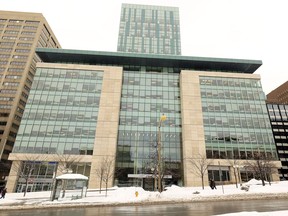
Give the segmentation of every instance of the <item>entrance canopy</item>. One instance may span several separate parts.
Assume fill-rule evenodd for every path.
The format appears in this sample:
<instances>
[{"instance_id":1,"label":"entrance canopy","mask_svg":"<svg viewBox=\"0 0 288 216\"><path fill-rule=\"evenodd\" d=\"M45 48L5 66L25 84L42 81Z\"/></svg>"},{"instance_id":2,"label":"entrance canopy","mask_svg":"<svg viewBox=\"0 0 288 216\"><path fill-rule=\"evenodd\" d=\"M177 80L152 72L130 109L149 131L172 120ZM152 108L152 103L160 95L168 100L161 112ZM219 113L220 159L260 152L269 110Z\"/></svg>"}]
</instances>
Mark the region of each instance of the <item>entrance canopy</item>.
<instances>
[{"instance_id":1,"label":"entrance canopy","mask_svg":"<svg viewBox=\"0 0 288 216\"><path fill-rule=\"evenodd\" d=\"M74 174L70 173L72 174L64 174L57 177L56 176L57 181L58 179L61 180L88 180L88 177L85 176L80 174Z\"/></svg>"}]
</instances>

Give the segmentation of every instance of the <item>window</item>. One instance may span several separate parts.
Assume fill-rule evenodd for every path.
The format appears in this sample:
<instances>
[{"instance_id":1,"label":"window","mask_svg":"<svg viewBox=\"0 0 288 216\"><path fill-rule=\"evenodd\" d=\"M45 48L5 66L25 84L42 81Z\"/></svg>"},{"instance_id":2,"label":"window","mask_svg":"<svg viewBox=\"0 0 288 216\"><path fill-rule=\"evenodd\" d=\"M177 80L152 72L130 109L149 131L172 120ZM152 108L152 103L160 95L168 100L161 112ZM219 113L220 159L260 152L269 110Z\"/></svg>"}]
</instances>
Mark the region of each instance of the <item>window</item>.
<instances>
[{"instance_id":1,"label":"window","mask_svg":"<svg viewBox=\"0 0 288 216\"><path fill-rule=\"evenodd\" d=\"M8 71L11 72L15 72L19 73L23 72L24 68L9 68Z\"/></svg>"},{"instance_id":2,"label":"window","mask_svg":"<svg viewBox=\"0 0 288 216\"><path fill-rule=\"evenodd\" d=\"M13 50L10 48L0 48L0 52L11 52Z\"/></svg>"},{"instance_id":3,"label":"window","mask_svg":"<svg viewBox=\"0 0 288 216\"><path fill-rule=\"evenodd\" d=\"M26 20L25 23L28 24L33 24L34 25L39 24L39 21L34 21Z\"/></svg>"},{"instance_id":4,"label":"window","mask_svg":"<svg viewBox=\"0 0 288 216\"><path fill-rule=\"evenodd\" d=\"M3 58L1 59L5 58L9 58L10 56L11 55L0 54L0 58Z\"/></svg>"},{"instance_id":5,"label":"window","mask_svg":"<svg viewBox=\"0 0 288 216\"><path fill-rule=\"evenodd\" d=\"M9 64L14 65L18 65L23 66L27 63L26 62L22 62L18 61L20 62L14 61L13 61Z\"/></svg>"},{"instance_id":6,"label":"window","mask_svg":"<svg viewBox=\"0 0 288 216\"><path fill-rule=\"evenodd\" d=\"M30 47L33 45L30 43L18 43L17 46L22 47Z\"/></svg>"},{"instance_id":7,"label":"window","mask_svg":"<svg viewBox=\"0 0 288 216\"><path fill-rule=\"evenodd\" d=\"M3 86L19 86L19 83L17 82L5 82L4 81Z\"/></svg>"},{"instance_id":8,"label":"window","mask_svg":"<svg viewBox=\"0 0 288 216\"><path fill-rule=\"evenodd\" d=\"M35 32L25 31L21 32L22 35L35 35Z\"/></svg>"},{"instance_id":9,"label":"window","mask_svg":"<svg viewBox=\"0 0 288 216\"><path fill-rule=\"evenodd\" d=\"M33 41L35 39L31 37L21 37L18 39L26 41Z\"/></svg>"},{"instance_id":10,"label":"window","mask_svg":"<svg viewBox=\"0 0 288 216\"><path fill-rule=\"evenodd\" d=\"M7 25L7 29L8 28L18 29L21 28L21 25Z\"/></svg>"},{"instance_id":11,"label":"window","mask_svg":"<svg viewBox=\"0 0 288 216\"><path fill-rule=\"evenodd\" d=\"M25 55L13 55L12 59L13 58L18 59L26 59L29 57Z\"/></svg>"},{"instance_id":12,"label":"window","mask_svg":"<svg viewBox=\"0 0 288 216\"><path fill-rule=\"evenodd\" d=\"M3 36L2 39L7 40L16 40L18 38L14 36Z\"/></svg>"},{"instance_id":13,"label":"window","mask_svg":"<svg viewBox=\"0 0 288 216\"><path fill-rule=\"evenodd\" d=\"M11 23L22 23L24 21L22 20L16 20L12 19L8 21Z\"/></svg>"},{"instance_id":14,"label":"window","mask_svg":"<svg viewBox=\"0 0 288 216\"><path fill-rule=\"evenodd\" d=\"M21 79L22 76L17 76L13 75L15 76L11 75L8 75L4 78L11 79Z\"/></svg>"},{"instance_id":15,"label":"window","mask_svg":"<svg viewBox=\"0 0 288 216\"><path fill-rule=\"evenodd\" d=\"M16 43L14 42L0 42L0 46L3 47L7 46L10 47L14 45Z\"/></svg>"},{"instance_id":16,"label":"window","mask_svg":"<svg viewBox=\"0 0 288 216\"><path fill-rule=\"evenodd\" d=\"M32 30L37 30L37 26L25 26L22 28Z\"/></svg>"},{"instance_id":17,"label":"window","mask_svg":"<svg viewBox=\"0 0 288 216\"><path fill-rule=\"evenodd\" d=\"M18 34L20 32L16 31L7 30L3 33L8 34Z\"/></svg>"},{"instance_id":18,"label":"window","mask_svg":"<svg viewBox=\"0 0 288 216\"><path fill-rule=\"evenodd\" d=\"M28 49L15 49L15 52L23 53L27 53L31 51Z\"/></svg>"}]
</instances>

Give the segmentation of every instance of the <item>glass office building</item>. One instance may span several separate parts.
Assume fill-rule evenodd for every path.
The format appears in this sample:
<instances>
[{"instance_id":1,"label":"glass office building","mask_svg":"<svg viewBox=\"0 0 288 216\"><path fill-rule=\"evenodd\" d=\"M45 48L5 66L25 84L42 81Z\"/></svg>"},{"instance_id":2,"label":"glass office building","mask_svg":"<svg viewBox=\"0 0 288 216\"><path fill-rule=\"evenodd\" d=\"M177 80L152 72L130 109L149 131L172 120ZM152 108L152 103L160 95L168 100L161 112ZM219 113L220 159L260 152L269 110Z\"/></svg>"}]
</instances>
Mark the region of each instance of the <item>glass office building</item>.
<instances>
[{"instance_id":1,"label":"glass office building","mask_svg":"<svg viewBox=\"0 0 288 216\"><path fill-rule=\"evenodd\" d=\"M204 154L208 160L214 160L205 176L205 184L208 184L208 174L218 180L219 167L226 176L225 181L232 182L231 165L228 161L236 158L242 161L249 159L251 153L256 151L275 156L276 152L274 142L270 138L272 134L259 75L253 74L262 63L261 61L156 55L51 49L38 49L37 53L43 62L37 65L37 71L29 100L16 141L14 150L10 157L14 165L17 160L28 161L27 156L42 155L41 169L34 173L31 190L43 190L51 187L51 172L56 153L80 156L81 160L72 167L73 172L89 176L89 188L99 188L99 177L94 173L102 158L108 156L114 159L115 172L108 185L128 186L137 185L153 191L153 175L160 133L161 137L161 159L170 178L165 179L165 184L175 184L187 186L201 186L201 179L193 170L187 158L196 158L198 154ZM11 172L7 183L10 190L21 190L21 183ZM159 119L164 113L168 119L159 127ZM240 171L244 178L244 170Z\"/></svg>"},{"instance_id":2,"label":"glass office building","mask_svg":"<svg viewBox=\"0 0 288 216\"><path fill-rule=\"evenodd\" d=\"M154 6L147 5L127 4L122 4L118 41L117 51L120 52L139 53L173 55L181 55L180 21L179 18L179 9L176 7Z\"/></svg>"}]
</instances>

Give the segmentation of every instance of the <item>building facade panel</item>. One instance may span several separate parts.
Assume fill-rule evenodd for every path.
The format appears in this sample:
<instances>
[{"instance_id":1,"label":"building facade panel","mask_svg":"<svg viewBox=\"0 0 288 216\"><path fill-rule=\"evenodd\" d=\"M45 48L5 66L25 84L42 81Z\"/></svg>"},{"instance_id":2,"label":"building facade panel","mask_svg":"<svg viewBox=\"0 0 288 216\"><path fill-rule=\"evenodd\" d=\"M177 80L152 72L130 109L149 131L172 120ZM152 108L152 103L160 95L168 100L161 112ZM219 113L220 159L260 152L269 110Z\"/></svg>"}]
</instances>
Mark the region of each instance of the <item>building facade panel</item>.
<instances>
[{"instance_id":1,"label":"building facade panel","mask_svg":"<svg viewBox=\"0 0 288 216\"><path fill-rule=\"evenodd\" d=\"M115 86L112 88L106 86L111 84L110 79L116 79L110 75L111 71L115 73L122 73L119 68L80 66L78 68L74 65L50 64L40 63L38 68L27 107L17 138L17 143L13 151L14 155L33 152L39 155L51 154L64 155L95 155L94 150L96 144L110 152L113 152L108 143L101 144L97 142L97 138L114 138L114 149L116 149L116 143L118 123L119 117L113 117L113 115L119 115L120 99L107 103L111 95L115 98ZM48 182L44 177L35 174L35 179L38 179L38 189L40 184L46 184L47 189L51 188L52 181ZM86 165L85 174L90 175L92 157L89 162L81 161L82 165ZM112 118L107 119L105 111L106 109L111 111ZM21 191L23 184L19 181L15 191ZM81 172L80 165L75 165L73 171L77 170ZM120 93L121 85L119 85L118 98L120 98ZM97 125L101 127L96 133ZM101 109L101 113L97 112Z\"/></svg>"}]
</instances>

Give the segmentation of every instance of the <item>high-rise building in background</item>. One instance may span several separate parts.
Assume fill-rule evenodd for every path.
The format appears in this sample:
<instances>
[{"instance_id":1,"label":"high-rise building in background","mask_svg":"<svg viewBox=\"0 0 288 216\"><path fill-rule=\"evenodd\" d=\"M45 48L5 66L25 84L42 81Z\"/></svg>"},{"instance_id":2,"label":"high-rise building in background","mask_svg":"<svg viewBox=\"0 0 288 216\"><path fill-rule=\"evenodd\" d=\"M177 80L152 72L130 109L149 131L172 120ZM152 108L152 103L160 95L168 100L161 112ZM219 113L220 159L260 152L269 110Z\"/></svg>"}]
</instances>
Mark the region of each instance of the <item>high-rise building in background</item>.
<instances>
[{"instance_id":1,"label":"high-rise building in background","mask_svg":"<svg viewBox=\"0 0 288 216\"><path fill-rule=\"evenodd\" d=\"M287 81L272 91L268 94L267 95L267 100L266 98L267 103L284 104L288 104L288 81Z\"/></svg>"},{"instance_id":2,"label":"high-rise building in background","mask_svg":"<svg viewBox=\"0 0 288 216\"><path fill-rule=\"evenodd\" d=\"M11 164L8 160L8 155L12 150L26 104L36 70L36 63L40 60L35 54L36 47L42 47L61 48L56 38L43 15L39 13L30 13L18 12L0 11L0 156L1 160L0 165L0 186L5 183L6 176L8 176Z\"/></svg>"},{"instance_id":3,"label":"high-rise building in background","mask_svg":"<svg viewBox=\"0 0 288 216\"><path fill-rule=\"evenodd\" d=\"M280 177L284 180L288 180L288 105L282 104L274 104L276 103L270 104L268 102L267 106L268 112L270 117L271 125L276 146L279 158L282 164L282 166L279 170Z\"/></svg>"},{"instance_id":4,"label":"high-rise building in background","mask_svg":"<svg viewBox=\"0 0 288 216\"><path fill-rule=\"evenodd\" d=\"M269 115L274 138L279 158L283 166L279 170L280 177L284 180L288 180L288 81L287 81L269 93L266 100L267 104L267 107Z\"/></svg>"},{"instance_id":5,"label":"high-rise building in background","mask_svg":"<svg viewBox=\"0 0 288 216\"><path fill-rule=\"evenodd\" d=\"M117 51L120 52L139 53L173 55L181 55L180 21L179 18L179 9L176 7L154 6L146 5L126 4L122 4L118 41Z\"/></svg>"}]
</instances>

